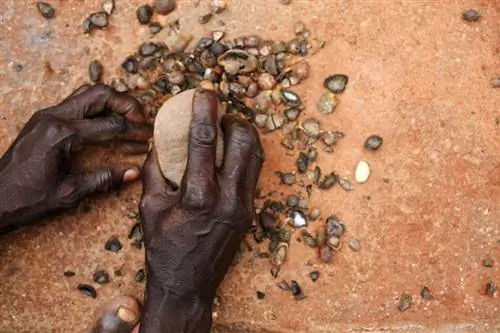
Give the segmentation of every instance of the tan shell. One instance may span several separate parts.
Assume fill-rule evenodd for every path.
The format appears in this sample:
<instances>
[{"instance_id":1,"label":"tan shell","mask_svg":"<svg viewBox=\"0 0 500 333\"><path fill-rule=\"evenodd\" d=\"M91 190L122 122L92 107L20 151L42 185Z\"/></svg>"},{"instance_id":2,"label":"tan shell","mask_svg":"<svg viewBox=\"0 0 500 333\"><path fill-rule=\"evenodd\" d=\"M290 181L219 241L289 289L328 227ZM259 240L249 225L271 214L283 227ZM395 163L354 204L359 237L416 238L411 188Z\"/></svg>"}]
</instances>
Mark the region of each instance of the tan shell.
<instances>
[{"instance_id":1,"label":"tan shell","mask_svg":"<svg viewBox=\"0 0 500 333\"><path fill-rule=\"evenodd\" d=\"M154 133L154 143L158 156L161 171L166 178L176 184L180 184L186 167L187 161L189 130L192 112L192 104L195 88L181 93L173 97L164 103L159 111L155 120ZM223 138L220 126L218 127L216 162L216 166L220 166L222 162L223 152ZM225 112L224 107L219 103L218 115L220 119Z\"/></svg>"}]
</instances>

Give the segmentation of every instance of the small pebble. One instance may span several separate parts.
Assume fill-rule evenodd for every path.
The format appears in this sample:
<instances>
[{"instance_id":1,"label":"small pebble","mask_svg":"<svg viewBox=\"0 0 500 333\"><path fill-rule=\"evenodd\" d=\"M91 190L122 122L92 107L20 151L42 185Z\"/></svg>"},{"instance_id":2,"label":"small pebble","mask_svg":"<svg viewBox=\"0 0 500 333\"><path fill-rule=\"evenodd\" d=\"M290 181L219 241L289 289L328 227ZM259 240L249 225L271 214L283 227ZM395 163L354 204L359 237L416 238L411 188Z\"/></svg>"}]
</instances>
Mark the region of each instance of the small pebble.
<instances>
[{"instance_id":1,"label":"small pebble","mask_svg":"<svg viewBox=\"0 0 500 333\"><path fill-rule=\"evenodd\" d=\"M122 271L118 269L114 270L114 275L117 277L121 277L122 275Z\"/></svg>"},{"instance_id":2,"label":"small pebble","mask_svg":"<svg viewBox=\"0 0 500 333\"><path fill-rule=\"evenodd\" d=\"M488 297L493 297L496 291L496 287L492 281L491 281L487 283L485 289L485 295L490 296Z\"/></svg>"},{"instance_id":3,"label":"small pebble","mask_svg":"<svg viewBox=\"0 0 500 333\"><path fill-rule=\"evenodd\" d=\"M496 76L491 79L490 83L493 88L500 88L500 76Z\"/></svg>"},{"instance_id":4,"label":"small pebble","mask_svg":"<svg viewBox=\"0 0 500 333\"><path fill-rule=\"evenodd\" d=\"M136 273L135 277L135 281L140 283L144 281L146 276L144 269L139 269Z\"/></svg>"},{"instance_id":5,"label":"small pebble","mask_svg":"<svg viewBox=\"0 0 500 333\"><path fill-rule=\"evenodd\" d=\"M348 82L348 78L346 75L342 74L334 74L334 75L327 77L324 81L324 87L331 91L331 92L336 94L341 93L344 91L346 86Z\"/></svg>"},{"instance_id":6,"label":"small pebble","mask_svg":"<svg viewBox=\"0 0 500 333\"><path fill-rule=\"evenodd\" d=\"M320 213L321 213L319 208L316 208L312 210L309 214L309 219L312 221L314 221L318 219L320 215Z\"/></svg>"},{"instance_id":7,"label":"small pebble","mask_svg":"<svg viewBox=\"0 0 500 333\"><path fill-rule=\"evenodd\" d=\"M368 137L365 142L364 145L365 148L371 150L375 150L379 149L383 142L383 138L381 136L377 135L372 135Z\"/></svg>"},{"instance_id":8,"label":"small pebble","mask_svg":"<svg viewBox=\"0 0 500 333\"><path fill-rule=\"evenodd\" d=\"M227 0L211 0L210 8L212 12L219 14L220 13L224 11L227 7Z\"/></svg>"},{"instance_id":9,"label":"small pebble","mask_svg":"<svg viewBox=\"0 0 500 333\"><path fill-rule=\"evenodd\" d=\"M296 207L298 204L300 200L300 198L296 195L292 194L287 197L287 205L290 207Z\"/></svg>"},{"instance_id":10,"label":"small pebble","mask_svg":"<svg viewBox=\"0 0 500 333\"><path fill-rule=\"evenodd\" d=\"M272 90L276 85L276 81L272 74L267 73L263 73L261 74L260 74L257 81L258 85L261 90Z\"/></svg>"},{"instance_id":11,"label":"small pebble","mask_svg":"<svg viewBox=\"0 0 500 333\"><path fill-rule=\"evenodd\" d=\"M491 258L487 258L483 260L483 266L486 267L490 268L493 267L494 263L492 259Z\"/></svg>"},{"instance_id":12,"label":"small pebble","mask_svg":"<svg viewBox=\"0 0 500 333\"><path fill-rule=\"evenodd\" d=\"M90 62L88 70L89 77L92 82L99 82L103 73L103 67L100 61L99 61L95 59Z\"/></svg>"},{"instance_id":13,"label":"small pebble","mask_svg":"<svg viewBox=\"0 0 500 333\"><path fill-rule=\"evenodd\" d=\"M319 271L314 271L310 272L310 277L313 282L315 282L317 279L318 281L318 279L320 275Z\"/></svg>"},{"instance_id":14,"label":"small pebble","mask_svg":"<svg viewBox=\"0 0 500 333\"><path fill-rule=\"evenodd\" d=\"M108 26L108 15L106 12L102 11L100 12L94 13L89 16L89 20L92 26L95 27L102 29Z\"/></svg>"},{"instance_id":15,"label":"small pebble","mask_svg":"<svg viewBox=\"0 0 500 333\"><path fill-rule=\"evenodd\" d=\"M291 290L291 287L286 280L283 280L281 281L276 284L278 288L282 290L287 291Z\"/></svg>"},{"instance_id":16,"label":"small pebble","mask_svg":"<svg viewBox=\"0 0 500 333\"><path fill-rule=\"evenodd\" d=\"M109 15L111 15L113 12L115 8L115 0L101 0L101 9Z\"/></svg>"},{"instance_id":17,"label":"small pebble","mask_svg":"<svg viewBox=\"0 0 500 333\"><path fill-rule=\"evenodd\" d=\"M265 293L260 291L256 291L256 295L259 300L264 299L266 295L265 294Z\"/></svg>"},{"instance_id":18,"label":"small pebble","mask_svg":"<svg viewBox=\"0 0 500 333\"><path fill-rule=\"evenodd\" d=\"M53 18L55 14L55 10L54 9L49 3L39 1L41 2L37 2L36 5L38 10L44 18L49 19Z\"/></svg>"},{"instance_id":19,"label":"small pebble","mask_svg":"<svg viewBox=\"0 0 500 333\"><path fill-rule=\"evenodd\" d=\"M423 299L427 301L432 299L432 295L428 287L424 286L422 289L420 294Z\"/></svg>"},{"instance_id":20,"label":"small pebble","mask_svg":"<svg viewBox=\"0 0 500 333\"><path fill-rule=\"evenodd\" d=\"M350 181L344 178L338 177L338 180L340 187L346 191L350 191L354 190L354 188Z\"/></svg>"},{"instance_id":21,"label":"small pebble","mask_svg":"<svg viewBox=\"0 0 500 333\"><path fill-rule=\"evenodd\" d=\"M462 13L462 15L463 19L470 22L477 21L481 18L481 14L476 10L474 9L470 9Z\"/></svg>"},{"instance_id":22,"label":"small pebble","mask_svg":"<svg viewBox=\"0 0 500 333\"><path fill-rule=\"evenodd\" d=\"M293 280L291 280L291 287L292 295L296 297L300 296L302 294L302 290L300 286L297 281Z\"/></svg>"},{"instance_id":23,"label":"small pebble","mask_svg":"<svg viewBox=\"0 0 500 333\"><path fill-rule=\"evenodd\" d=\"M360 250L360 243L358 239L354 238L350 238L348 244L349 248L353 251L355 252L359 252Z\"/></svg>"},{"instance_id":24,"label":"small pebble","mask_svg":"<svg viewBox=\"0 0 500 333\"><path fill-rule=\"evenodd\" d=\"M151 22L148 26L151 34L154 35L155 35L160 32L163 28L163 27L160 23L156 22Z\"/></svg>"},{"instance_id":25,"label":"small pebble","mask_svg":"<svg viewBox=\"0 0 500 333\"><path fill-rule=\"evenodd\" d=\"M77 287L78 290L84 294L88 296L93 298L97 298L97 292L93 286L88 284L79 284Z\"/></svg>"},{"instance_id":26,"label":"small pebble","mask_svg":"<svg viewBox=\"0 0 500 333\"><path fill-rule=\"evenodd\" d=\"M155 12L161 15L166 15L173 11L176 7L176 1L174 0L155 0L154 5L155 9L154 7Z\"/></svg>"},{"instance_id":27,"label":"small pebble","mask_svg":"<svg viewBox=\"0 0 500 333\"><path fill-rule=\"evenodd\" d=\"M404 311L410 308L412 303L412 297L411 295L407 293L403 293L400 298L399 305L398 303L398 308L400 311Z\"/></svg>"},{"instance_id":28,"label":"small pebble","mask_svg":"<svg viewBox=\"0 0 500 333\"><path fill-rule=\"evenodd\" d=\"M143 24L148 24L153 14L153 9L150 5L146 4L147 5L143 5L137 8L136 13L137 18L140 23Z\"/></svg>"},{"instance_id":29,"label":"small pebble","mask_svg":"<svg viewBox=\"0 0 500 333\"><path fill-rule=\"evenodd\" d=\"M299 211L295 211L293 214L293 216L292 223L295 228L299 228L307 226L307 220L303 213Z\"/></svg>"},{"instance_id":30,"label":"small pebble","mask_svg":"<svg viewBox=\"0 0 500 333\"><path fill-rule=\"evenodd\" d=\"M370 168L367 162L363 160L361 160L358 164L355 171L355 181L361 184L364 183L369 179L370 175Z\"/></svg>"},{"instance_id":31,"label":"small pebble","mask_svg":"<svg viewBox=\"0 0 500 333\"><path fill-rule=\"evenodd\" d=\"M116 236L111 236L107 241L105 244L105 249L112 252L116 253L120 251L122 249L122 245Z\"/></svg>"},{"instance_id":32,"label":"small pebble","mask_svg":"<svg viewBox=\"0 0 500 333\"><path fill-rule=\"evenodd\" d=\"M65 277L72 277L76 275L74 271L65 271L64 274Z\"/></svg>"},{"instance_id":33,"label":"small pebble","mask_svg":"<svg viewBox=\"0 0 500 333\"><path fill-rule=\"evenodd\" d=\"M104 270L98 270L100 271L96 271L93 275L93 281L99 284L105 284L109 283L110 279L109 274Z\"/></svg>"}]
</instances>

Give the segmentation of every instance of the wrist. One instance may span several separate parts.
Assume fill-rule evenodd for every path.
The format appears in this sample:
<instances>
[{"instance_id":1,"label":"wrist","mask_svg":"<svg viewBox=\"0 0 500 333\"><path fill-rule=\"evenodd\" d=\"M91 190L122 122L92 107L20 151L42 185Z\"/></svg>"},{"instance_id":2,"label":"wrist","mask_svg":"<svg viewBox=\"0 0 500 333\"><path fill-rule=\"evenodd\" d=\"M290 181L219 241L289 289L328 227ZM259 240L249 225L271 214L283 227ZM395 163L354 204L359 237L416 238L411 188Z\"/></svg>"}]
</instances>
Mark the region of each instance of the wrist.
<instances>
[{"instance_id":1,"label":"wrist","mask_svg":"<svg viewBox=\"0 0 500 333\"><path fill-rule=\"evenodd\" d=\"M173 290L167 290L159 286L148 278L145 294L144 314L141 321L141 326L140 333L209 333L211 328L212 318L212 303L200 297L179 293Z\"/></svg>"}]
</instances>

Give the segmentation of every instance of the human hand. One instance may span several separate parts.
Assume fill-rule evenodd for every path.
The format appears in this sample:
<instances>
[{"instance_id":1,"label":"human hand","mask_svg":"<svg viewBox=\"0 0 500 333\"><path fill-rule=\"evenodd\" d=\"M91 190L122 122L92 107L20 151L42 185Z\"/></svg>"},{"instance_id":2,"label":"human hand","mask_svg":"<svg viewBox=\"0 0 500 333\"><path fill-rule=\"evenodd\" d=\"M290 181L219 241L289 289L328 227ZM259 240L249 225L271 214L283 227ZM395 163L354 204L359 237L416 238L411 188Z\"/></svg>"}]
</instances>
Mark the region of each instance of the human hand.
<instances>
[{"instance_id":1,"label":"human hand","mask_svg":"<svg viewBox=\"0 0 500 333\"><path fill-rule=\"evenodd\" d=\"M6 153L0 160L0 234L29 223L35 222L50 214L75 205L82 199L91 194L108 192L118 189L122 184L135 180L140 175L137 167L124 165L106 166L94 171L77 174L72 172L72 159L87 143L100 142L116 138L136 143L141 142L146 144L152 134L152 130L145 122L140 103L132 97L118 92L103 84L82 86L59 105L35 112Z\"/></svg>"},{"instance_id":2,"label":"human hand","mask_svg":"<svg viewBox=\"0 0 500 333\"><path fill-rule=\"evenodd\" d=\"M224 136L224 160L220 170L215 167L217 125L217 98L215 92L199 90L194 94L192 119L190 127L188 160L186 170L179 189L175 191L160 171L155 150L151 150L143 169L144 184L140 209L146 252L147 282L145 297L145 309L141 324L141 332L209 332L211 324L211 305L217 289L222 281L243 238L251 224L253 213L253 198L264 158L263 151L256 131L249 122L227 114L222 121Z\"/></svg>"}]
</instances>

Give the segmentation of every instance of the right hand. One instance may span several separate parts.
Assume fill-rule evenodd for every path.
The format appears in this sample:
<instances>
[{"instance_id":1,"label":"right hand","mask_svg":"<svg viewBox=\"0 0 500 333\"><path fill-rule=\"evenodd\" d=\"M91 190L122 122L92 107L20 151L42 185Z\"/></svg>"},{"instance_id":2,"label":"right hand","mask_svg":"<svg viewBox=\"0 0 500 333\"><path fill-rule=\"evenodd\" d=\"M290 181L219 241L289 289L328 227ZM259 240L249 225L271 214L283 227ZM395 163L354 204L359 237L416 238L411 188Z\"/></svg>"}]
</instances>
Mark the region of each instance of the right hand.
<instances>
[{"instance_id":1,"label":"right hand","mask_svg":"<svg viewBox=\"0 0 500 333\"><path fill-rule=\"evenodd\" d=\"M251 225L253 214L253 199L264 157L262 148L256 131L250 123L235 116L225 115L222 121L224 136L224 162L219 170L215 165L217 126L217 98L215 92L196 90L193 101L193 113L190 127L188 161L180 188L176 192L161 173L154 148L150 152L144 167L144 187L140 208L146 251L147 283L145 297L145 309L141 324L141 332L209 332L211 325L211 305L217 289L222 281L245 234Z\"/></svg>"}]
</instances>

